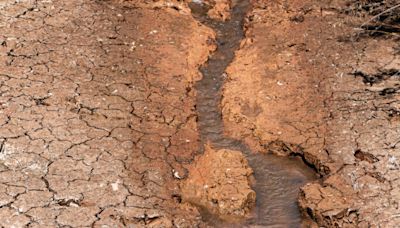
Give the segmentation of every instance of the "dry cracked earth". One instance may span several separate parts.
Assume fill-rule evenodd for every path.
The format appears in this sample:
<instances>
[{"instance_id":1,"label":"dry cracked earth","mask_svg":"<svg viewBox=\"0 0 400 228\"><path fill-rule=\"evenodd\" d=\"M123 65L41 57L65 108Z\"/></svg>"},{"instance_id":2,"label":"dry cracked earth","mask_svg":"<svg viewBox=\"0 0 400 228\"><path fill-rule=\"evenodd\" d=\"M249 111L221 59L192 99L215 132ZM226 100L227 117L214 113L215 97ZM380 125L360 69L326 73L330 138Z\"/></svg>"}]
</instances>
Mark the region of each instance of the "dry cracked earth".
<instances>
[{"instance_id":1,"label":"dry cracked earth","mask_svg":"<svg viewBox=\"0 0 400 228\"><path fill-rule=\"evenodd\" d=\"M191 227L199 218L183 205L177 205L175 195L178 188L174 180L185 177L183 164L190 162L196 153L197 143L196 120L192 84L199 76L197 68L207 57L210 49L207 44L212 34L210 30L199 25L189 14L173 8L148 4L139 7L133 3L77 0L69 1L1 1L0 2L0 94L0 143L1 147L0 166L0 227L80 227L101 226L116 227L129 226L168 227L172 226Z\"/></svg>"},{"instance_id":2,"label":"dry cracked earth","mask_svg":"<svg viewBox=\"0 0 400 228\"><path fill-rule=\"evenodd\" d=\"M193 181L194 172L204 183L209 180L197 171L211 166L218 169L203 153L197 123L195 82L201 79L199 68L215 49L215 32L194 19L186 1L96 0L0 0L0 227L206 227L199 209L186 201L182 191L182 183ZM313 0L290 1L278 0L250 0L251 8L247 14L244 28L246 33L234 60L227 69L221 106L226 135L243 141L255 151L283 156L299 156L320 175L320 179L301 188L299 206L305 217L310 217L310 227L396 227L400 222L400 45L399 11L398 7L378 18L372 17L399 3L395 1ZM215 158L223 168L235 165L241 185L251 183L251 171L242 155L229 159ZM229 19L230 1L206 1L212 8L208 14L220 20ZM239 209L249 205L237 205Z\"/></svg>"}]
</instances>

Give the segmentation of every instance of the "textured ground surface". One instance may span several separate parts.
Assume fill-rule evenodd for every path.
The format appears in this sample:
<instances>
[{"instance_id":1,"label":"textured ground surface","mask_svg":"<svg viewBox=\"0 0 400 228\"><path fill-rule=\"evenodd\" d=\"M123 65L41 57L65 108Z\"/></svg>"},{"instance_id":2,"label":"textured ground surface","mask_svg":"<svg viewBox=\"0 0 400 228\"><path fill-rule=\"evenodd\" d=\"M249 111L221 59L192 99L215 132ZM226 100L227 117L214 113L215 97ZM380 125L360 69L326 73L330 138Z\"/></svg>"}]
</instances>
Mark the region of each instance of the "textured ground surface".
<instances>
[{"instance_id":1,"label":"textured ground surface","mask_svg":"<svg viewBox=\"0 0 400 228\"><path fill-rule=\"evenodd\" d=\"M134 5L130 2L73 0L69 1L28 1L0 0L0 223L0 227L43 227L68 226L72 227L145 225L149 227L192 226L198 222L197 212L184 212L192 209L174 202L180 199L174 195L178 185L173 181L186 176L182 165L192 160L197 149L198 138L195 125L193 81L199 78L197 66L207 59L209 49L207 42L212 32L199 24L179 5L161 3Z\"/></svg>"},{"instance_id":2,"label":"textured ground surface","mask_svg":"<svg viewBox=\"0 0 400 228\"><path fill-rule=\"evenodd\" d=\"M249 166L245 157L240 151L236 151L225 149L217 150L207 147L203 156L199 156L195 161L193 166L189 170L189 176L182 186L182 191L183 199L201 206L216 214L233 219L236 217L242 217L247 216L250 211L254 206L255 202L256 194L251 188L251 179L253 171Z\"/></svg>"},{"instance_id":3,"label":"textured ground surface","mask_svg":"<svg viewBox=\"0 0 400 228\"><path fill-rule=\"evenodd\" d=\"M199 150L199 138L196 123L194 82L200 78L197 68L215 47L212 41L214 33L193 19L183 1L62 0L0 0L0 227L97 227L103 225L110 227L188 227L203 226L197 209L182 202L178 183L187 177L190 165ZM299 202L304 212L320 225L348 227L394 227L400 223L400 160L400 54L398 21L394 24L383 19L382 33L366 34L356 29L378 12L373 8L359 8L357 1L287 1L277 0L269 1L253 0L254 7L247 18L247 33L235 60L228 69L222 105L227 135L244 140L254 149L284 155L289 153L300 154L321 174L323 180L303 187ZM212 15L221 19L229 18L230 1L218 1ZM368 9L372 15L364 18L359 16ZM384 1L374 1L377 6Z\"/></svg>"},{"instance_id":4,"label":"textured ground surface","mask_svg":"<svg viewBox=\"0 0 400 228\"><path fill-rule=\"evenodd\" d=\"M321 226L395 227L400 222L399 162L400 156L400 96L398 92L400 84L400 62L398 34L389 32L370 35L360 32L357 28L370 17L360 18L357 10L346 11L355 4L336 1L261 1L253 1L255 6L248 16L246 38L242 43L242 49L237 52L236 59L227 70L228 78L224 90L222 105L227 134L237 138L245 137L248 144L260 151L268 151L280 154L301 154L323 177L322 183L316 183L305 186L300 200L301 207Z\"/></svg>"}]
</instances>

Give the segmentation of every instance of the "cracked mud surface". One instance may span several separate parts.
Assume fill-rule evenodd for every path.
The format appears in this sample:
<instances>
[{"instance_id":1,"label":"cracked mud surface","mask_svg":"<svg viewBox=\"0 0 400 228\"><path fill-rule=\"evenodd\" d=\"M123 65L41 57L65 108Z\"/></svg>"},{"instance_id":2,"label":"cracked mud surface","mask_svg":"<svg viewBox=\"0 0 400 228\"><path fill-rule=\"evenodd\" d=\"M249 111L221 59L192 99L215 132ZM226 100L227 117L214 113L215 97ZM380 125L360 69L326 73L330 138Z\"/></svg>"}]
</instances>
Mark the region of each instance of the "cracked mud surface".
<instances>
[{"instance_id":1,"label":"cracked mud surface","mask_svg":"<svg viewBox=\"0 0 400 228\"><path fill-rule=\"evenodd\" d=\"M322 177L322 182L311 183L302 188L299 203L304 213L311 217L318 225L328 227L396 227L400 222L399 162L400 150L399 94L400 62L398 34L381 27L383 32L376 34L363 32L358 28L372 17L360 17L353 12L346 11L355 1L261 1L253 0L253 10L248 14L246 37L237 53L234 62L227 68L227 82L224 86L222 106L226 133L237 139L245 137L245 141L255 150L282 155L296 154L302 156L306 162L313 166Z\"/></svg>"},{"instance_id":2,"label":"cracked mud surface","mask_svg":"<svg viewBox=\"0 0 400 228\"><path fill-rule=\"evenodd\" d=\"M197 68L204 63L215 48L213 41L217 35L192 17L185 1L70 0L0 0L0 227L206 227L198 208L184 202L179 184L193 172L193 161L204 159L199 155L204 142L199 132L195 82L202 78ZM297 196L297 187L306 181L305 167L290 159L267 155L248 156L248 151L235 139L242 140L254 151L283 155L298 154L321 175L322 181L308 184L302 188L299 203L303 213L319 225L327 227L396 227L400 222L399 193L400 119L399 86L400 70L398 19L380 18L378 22L363 24L372 17L359 17L366 10L376 15L376 8L361 7L357 1L280 1L251 0L253 9L247 15L245 38L226 72L222 106L223 123L217 123L218 135L223 130L231 139L217 141L218 147L233 143L235 149L245 152L250 166L254 166L255 190L268 210L254 212L267 219L262 225L287 226L288 217L267 215L288 214L295 224L299 224L299 215L294 200ZM217 6L208 14L219 21L230 20L231 1L208 1ZM290 186L289 199L280 192ZM382 1L375 1L378 8Z\"/></svg>"},{"instance_id":3,"label":"cracked mud surface","mask_svg":"<svg viewBox=\"0 0 400 228\"><path fill-rule=\"evenodd\" d=\"M211 47L206 43L214 36L211 30L199 24L185 9L158 3L71 0L73 1L26 1L2 0L0 4L0 160L0 226L5 227L85 227L96 226L118 227L127 226L142 227L189 227L202 223L195 208L182 204L178 204L175 196L178 191L177 179L186 176L184 166L192 160L197 152L198 138L194 108L194 91L191 86L199 77L197 67L207 59Z\"/></svg>"}]
</instances>

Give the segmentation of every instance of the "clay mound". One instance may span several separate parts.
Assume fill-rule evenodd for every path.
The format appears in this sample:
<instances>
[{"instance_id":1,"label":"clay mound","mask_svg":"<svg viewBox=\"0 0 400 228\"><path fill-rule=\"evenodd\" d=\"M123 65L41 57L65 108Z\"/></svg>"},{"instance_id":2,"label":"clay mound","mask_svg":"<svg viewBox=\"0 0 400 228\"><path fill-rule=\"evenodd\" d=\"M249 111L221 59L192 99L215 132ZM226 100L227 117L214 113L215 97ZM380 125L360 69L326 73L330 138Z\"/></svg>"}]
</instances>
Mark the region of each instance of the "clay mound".
<instances>
[{"instance_id":1,"label":"clay mound","mask_svg":"<svg viewBox=\"0 0 400 228\"><path fill-rule=\"evenodd\" d=\"M215 2L211 1L213 5L212 10L211 8L208 12L208 16L213 19L216 20L225 21L230 19L231 15L231 1L229 0L216 0Z\"/></svg>"},{"instance_id":2,"label":"clay mound","mask_svg":"<svg viewBox=\"0 0 400 228\"><path fill-rule=\"evenodd\" d=\"M189 170L189 177L182 185L182 190L183 200L197 205L206 209L213 213L217 214L224 218L232 216L246 216L255 203L256 193L250 188L250 180L253 172L246 159L240 151L236 151L225 149L216 151L207 146L205 153L202 156L198 157Z\"/></svg>"}]
</instances>

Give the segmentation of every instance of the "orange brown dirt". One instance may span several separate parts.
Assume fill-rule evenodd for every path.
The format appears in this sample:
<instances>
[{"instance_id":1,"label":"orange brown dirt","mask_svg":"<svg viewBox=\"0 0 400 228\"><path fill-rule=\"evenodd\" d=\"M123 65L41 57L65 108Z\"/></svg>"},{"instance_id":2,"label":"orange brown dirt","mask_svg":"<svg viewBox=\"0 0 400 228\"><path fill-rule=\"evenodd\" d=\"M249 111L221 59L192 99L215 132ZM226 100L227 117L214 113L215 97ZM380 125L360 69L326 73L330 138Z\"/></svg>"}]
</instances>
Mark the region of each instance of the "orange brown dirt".
<instances>
[{"instance_id":1,"label":"orange brown dirt","mask_svg":"<svg viewBox=\"0 0 400 228\"><path fill-rule=\"evenodd\" d=\"M190 0L0 0L0 227L207 227L194 204L199 204L217 214L246 215L254 201L254 193L250 188L249 178L252 172L242 154L237 151L206 149L202 155L197 122L194 83L202 78L198 69L215 49L215 32L193 19L187 4ZM280 0L251 0L252 8L246 18L246 37L227 71L221 106L227 135L246 142L254 151L274 153L281 156L299 155L320 174L322 180L308 184L301 189L299 204L302 211L321 227L396 227L400 222L400 161L400 55L398 18L385 17L370 21L387 1L395 5L396 0L357 1L317 0L286 1ZM207 0L210 7L209 16L222 21L229 19L232 2L228 0ZM203 191L205 185L215 186L216 192ZM229 200L225 194L234 195L241 200ZM227 168L236 171L230 177Z\"/></svg>"},{"instance_id":2,"label":"orange brown dirt","mask_svg":"<svg viewBox=\"0 0 400 228\"><path fill-rule=\"evenodd\" d=\"M0 143L0 227L122 227L126 226L143 227L191 227L202 223L196 208L179 203L178 177L186 176L184 165L192 160L198 151L193 83L200 78L198 67L205 61L213 47L208 41L214 37L213 32L193 19L188 8L180 8L173 5L141 2L72 0L26 1L5 0L0 2Z\"/></svg>"},{"instance_id":3,"label":"orange brown dirt","mask_svg":"<svg viewBox=\"0 0 400 228\"><path fill-rule=\"evenodd\" d=\"M253 0L253 9L248 13L246 25L246 37L232 64L227 69L227 81L224 86L222 106L226 134L238 139L244 139L254 150L282 155L300 155L321 175L323 181L308 184L302 188L299 204L304 213L311 217L319 226L330 227L396 227L400 222L399 162L400 156L400 101L399 91L400 65L399 42L393 26L380 33L382 26L371 32L362 31L361 25L370 19L372 15L360 16L364 8L357 6L357 1L316 1L312 0L294 1L269 1Z\"/></svg>"},{"instance_id":4,"label":"orange brown dirt","mask_svg":"<svg viewBox=\"0 0 400 228\"><path fill-rule=\"evenodd\" d=\"M256 194L250 187L250 182L253 172L244 156L240 151L236 151L225 149L215 150L207 146L203 155L196 158L193 165L189 170L189 177L182 185L182 190L183 200L187 201L202 207L213 213L229 219L233 219L246 216L254 206Z\"/></svg>"},{"instance_id":5,"label":"orange brown dirt","mask_svg":"<svg viewBox=\"0 0 400 228\"><path fill-rule=\"evenodd\" d=\"M216 20L220 20L224 21L230 19L231 9L231 4L232 4L231 0L216 0L214 1L207 1L211 8L207 13L209 17Z\"/></svg>"}]
</instances>

